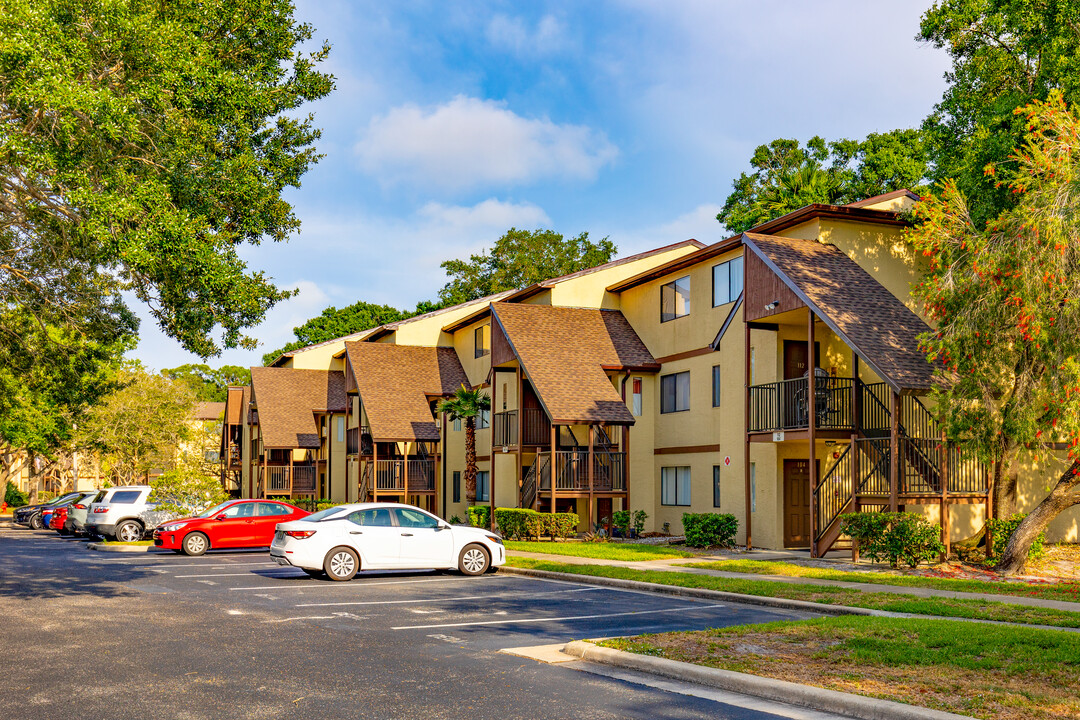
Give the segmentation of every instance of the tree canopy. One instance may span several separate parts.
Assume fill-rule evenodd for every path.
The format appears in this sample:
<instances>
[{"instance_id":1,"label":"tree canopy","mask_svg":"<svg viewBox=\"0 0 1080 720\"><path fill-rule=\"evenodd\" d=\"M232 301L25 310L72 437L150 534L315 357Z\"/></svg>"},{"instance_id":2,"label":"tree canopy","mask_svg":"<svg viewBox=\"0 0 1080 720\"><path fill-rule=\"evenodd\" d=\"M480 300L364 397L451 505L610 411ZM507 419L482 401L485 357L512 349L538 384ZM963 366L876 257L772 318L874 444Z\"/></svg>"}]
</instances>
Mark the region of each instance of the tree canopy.
<instances>
[{"instance_id":1,"label":"tree canopy","mask_svg":"<svg viewBox=\"0 0 1080 720\"><path fill-rule=\"evenodd\" d=\"M161 328L190 351L205 357L230 347L255 345L243 330L261 321L269 307L288 296L259 271L250 271L237 252L244 244L283 240L300 225L281 191L299 185L300 177L318 157L312 145L319 135L310 116L293 117L290 112L331 92L332 78L316 69L328 52L326 45L309 53L299 48L312 37L312 27L295 22L290 0L179 0L167 3L136 3L125 0L0 0L0 301L50 325L75 326L80 320L116 315L122 289L146 303Z\"/></svg>"},{"instance_id":2,"label":"tree canopy","mask_svg":"<svg viewBox=\"0 0 1080 720\"><path fill-rule=\"evenodd\" d=\"M914 291L937 329L921 339L930 361L938 366L941 385L933 392L938 412L951 438L961 440L995 466L995 516L1006 517L1015 510L1017 458L1032 454L1042 467L1052 460L1050 442L1068 446L1069 465L1046 498L1017 529L1001 563L1004 570L1014 573L1022 567L1030 541L1061 511L1080 502L1080 286L1080 120L1068 110L1060 93L1054 92L1047 102L1037 101L1017 112L1028 132L1025 142L1006 162L987 167L987 176L1017 198L1013 205L987 224L977 223L957 182L946 181L940 194L929 194L915 207L916 227L908 234L915 247L929 258L929 271Z\"/></svg>"},{"instance_id":3,"label":"tree canopy","mask_svg":"<svg viewBox=\"0 0 1080 720\"><path fill-rule=\"evenodd\" d=\"M186 364L175 368L161 370L161 374L168 378L186 383L199 401L214 402L222 402L227 400L228 386L242 386L250 384L250 369L241 366L225 365L215 369L205 364Z\"/></svg>"},{"instance_id":4,"label":"tree canopy","mask_svg":"<svg viewBox=\"0 0 1080 720\"><path fill-rule=\"evenodd\" d=\"M740 174L716 219L732 233L742 232L766 221L812 203L845 204L902 188L919 192L925 184L929 167L925 137L920 131L908 129L869 135L862 142L845 139L829 142L818 136L811 138L804 146L796 139L778 139L757 147L750 161L752 172Z\"/></svg>"},{"instance_id":5,"label":"tree canopy","mask_svg":"<svg viewBox=\"0 0 1080 720\"><path fill-rule=\"evenodd\" d=\"M540 281L594 267L610 261L616 252L616 246L606 237L598 241L590 241L588 232L583 232L576 237L566 238L553 230L539 229L531 231L512 228L497 240L491 250L472 255L468 260L456 259L440 263L450 280L439 292L439 305L448 306L480 298L503 291L526 287Z\"/></svg>"},{"instance_id":6,"label":"tree canopy","mask_svg":"<svg viewBox=\"0 0 1080 720\"><path fill-rule=\"evenodd\" d=\"M1004 185L998 185L983 174L986 165L1006 162L1015 147L1021 146L1025 130L1024 117L1013 110L1037 99L1046 100L1052 90L1060 90L1068 103L1080 102L1080 4L1055 0L939 0L924 14L917 38L949 51L953 63L945 93L923 125L928 137L933 180L955 179L958 188L966 195L973 221L981 225L1012 205L1015 195Z\"/></svg>"}]
</instances>

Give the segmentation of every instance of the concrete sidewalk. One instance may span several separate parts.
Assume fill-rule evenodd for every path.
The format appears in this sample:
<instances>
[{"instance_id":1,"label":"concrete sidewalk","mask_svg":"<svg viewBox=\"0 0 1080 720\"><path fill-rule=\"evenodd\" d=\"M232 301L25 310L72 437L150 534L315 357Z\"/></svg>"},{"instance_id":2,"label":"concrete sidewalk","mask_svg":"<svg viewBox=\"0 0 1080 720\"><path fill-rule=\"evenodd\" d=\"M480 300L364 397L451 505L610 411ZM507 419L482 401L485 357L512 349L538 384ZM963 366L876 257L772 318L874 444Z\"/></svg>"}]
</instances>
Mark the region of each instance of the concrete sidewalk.
<instances>
[{"instance_id":1,"label":"concrete sidewalk","mask_svg":"<svg viewBox=\"0 0 1080 720\"><path fill-rule=\"evenodd\" d=\"M577 565L604 565L639 570L680 572L733 579L773 581L794 584L835 586L866 592L884 592L921 597L935 597L982 600L1080 613L1080 602L1071 602L1020 596L985 593L962 592L936 589L808 578L732 572L686 567L682 564L725 560L730 558L718 556L701 556L694 558L671 558L643 561L620 561L528 552L508 551L508 556L527 558Z\"/></svg>"}]
</instances>

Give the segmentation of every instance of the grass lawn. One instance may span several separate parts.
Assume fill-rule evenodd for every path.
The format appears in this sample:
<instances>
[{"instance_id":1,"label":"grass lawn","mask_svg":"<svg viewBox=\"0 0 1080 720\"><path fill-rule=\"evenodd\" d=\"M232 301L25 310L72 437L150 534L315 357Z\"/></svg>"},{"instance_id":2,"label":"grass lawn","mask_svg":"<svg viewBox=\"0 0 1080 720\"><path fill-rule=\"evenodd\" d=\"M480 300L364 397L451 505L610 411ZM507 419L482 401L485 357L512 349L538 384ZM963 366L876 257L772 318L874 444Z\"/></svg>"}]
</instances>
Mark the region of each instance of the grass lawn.
<instances>
[{"instance_id":1,"label":"grass lawn","mask_svg":"<svg viewBox=\"0 0 1080 720\"><path fill-rule=\"evenodd\" d=\"M940 620L919 620L846 616L803 621L740 626L702 631L666 633L602 641L607 647L897 701L980 718L1038 720L1080 717L1080 700L1075 679L1080 671L1080 634L1004 626L985 626L973 633L970 625Z\"/></svg>"},{"instance_id":2,"label":"grass lawn","mask_svg":"<svg viewBox=\"0 0 1080 720\"><path fill-rule=\"evenodd\" d=\"M1080 582L1052 583L997 582L991 581L929 577L893 574L886 572L855 572L809 567L783 562L735 559L729 560L688 564L689 567L744 573L773 575L910 587L917 587L965 592L986 593L1031 597L1080 603Z\"/></svg>"},{"instance_id":3,"label":"grass lawn","mask_svg":"<svg viewBox=\"0 0 1080 720\"><path fill-rule=\"evenodd\" d=\"M148 546L153 544L153 540L146 540L127 542L111 540L100 541L99 544L113 546Z\"/></svg>"},{"instance_id":4,"label":"grass lawn","mask_svg":"<svg viewBox=\"0 0 1080 720\"><path fill-rule=\"evenodd\" d=\"M685 550L664 546L641 544L574 542L576 543L553 542L505 541L505 546L509 551L530 552L621 561L633 561L663 559L675 557L692 558L694 554Z\"/></svg>"},{"instance_id":5,"label":"grass lawn","mask_svg":"<svg viewBox=\"0 0 1080 720\"><path fill-rule=\"evenodd\" d=\"M835 586L784 583L779 581L722 578L675 571L646 571L603 565L577 565L532 559L509 557L508 564L512 566L584 575L619 578L676 586L708 589L750 595L792 599L825 604L876 609L895 612L1066 627L1080 627L1080 613L963 598L923 598L884 592L873 593ZM972 626L964 625L969 633Z\"/></svg>"}]
</instances>

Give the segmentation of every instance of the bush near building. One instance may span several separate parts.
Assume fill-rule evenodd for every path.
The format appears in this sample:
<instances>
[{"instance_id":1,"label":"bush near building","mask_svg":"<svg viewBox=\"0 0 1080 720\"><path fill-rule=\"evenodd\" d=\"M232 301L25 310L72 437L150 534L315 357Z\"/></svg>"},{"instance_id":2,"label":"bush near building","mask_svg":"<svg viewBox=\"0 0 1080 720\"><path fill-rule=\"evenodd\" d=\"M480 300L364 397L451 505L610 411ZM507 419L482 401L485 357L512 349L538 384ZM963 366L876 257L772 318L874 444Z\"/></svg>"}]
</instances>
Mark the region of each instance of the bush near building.
<instances>
[{"instance_id":1,"label":"bush near building","mask_svg":"<svg viewBox=\"0 0 1080 720\"><path fill-rule=\"evenodd\" d=\"M911 513L859 513L843 515L841 531L857 542L860 551L875 562L887 560L894 569L902 561L913 568L924 562L930 563L944 553L944 546L940 539L941 529L939 525L931 523L921 516Z\"/></svg>"},{"instance_id":2,"label":"bush near building","mask_svg":"<svg viewBox=\"0 0 1080 720\"><path fill-rule=\"evenodd\" d=\"M685 544L690 547L702 548L709 547L733 547L739 523L733 514L709 513L684 513L682 520L685 538Z\"/></svg>"}]
</instances>

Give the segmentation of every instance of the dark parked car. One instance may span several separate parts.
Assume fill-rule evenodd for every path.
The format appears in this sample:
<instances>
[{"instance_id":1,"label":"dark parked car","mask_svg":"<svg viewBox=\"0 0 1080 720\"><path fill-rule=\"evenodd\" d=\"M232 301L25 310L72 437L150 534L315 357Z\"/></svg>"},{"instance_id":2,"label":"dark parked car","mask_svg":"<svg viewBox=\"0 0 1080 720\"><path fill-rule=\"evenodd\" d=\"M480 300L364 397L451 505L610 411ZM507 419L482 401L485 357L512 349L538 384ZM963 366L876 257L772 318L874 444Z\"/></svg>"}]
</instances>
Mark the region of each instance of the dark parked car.
<instances>
[{"instance_id":1,"label":"dark parked car","mask_svg":"<svg viewBox=\"0 0 1080 720\"><path fill-rule=\"evenodd\" d=\"M81 496L83 492L72 492L48 502L25 506L14 510L13 521L17 524L34 529L40 529L44 528L43 517L43 512L67 503Z\"/></svg>"}]
</instances>

